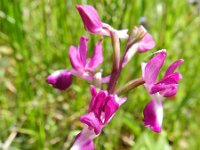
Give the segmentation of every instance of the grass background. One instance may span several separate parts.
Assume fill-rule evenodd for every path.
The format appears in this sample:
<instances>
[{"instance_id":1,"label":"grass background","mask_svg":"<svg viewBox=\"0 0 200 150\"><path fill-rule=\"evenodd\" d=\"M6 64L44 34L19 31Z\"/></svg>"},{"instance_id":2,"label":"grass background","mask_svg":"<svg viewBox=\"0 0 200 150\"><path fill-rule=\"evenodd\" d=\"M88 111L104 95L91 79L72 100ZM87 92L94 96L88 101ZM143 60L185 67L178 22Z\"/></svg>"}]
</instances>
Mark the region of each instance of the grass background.
<instances>
[{"instance_id":1,"label":"grass background","mask_svg":"<svg viewBox=\"0 0 200 150\"><path fill-rule=\"evenodd\" d=\"M67 90L63 92L54 89L45 83L46 76L55 70L65 68L71 68L68 57L68 47L72 44L77 45L82 34L86 35L90 38L89 46L91 50L99 37L87 34L84 28L79 15L75 8L76 4L91 4L97 9L103 21L108 23L117 29L126 28L131 29L134 25L145 24L157 43L156 47L152 50L146 53L136 55L122 73L118 86L122 85L132 79L141 76L140 63L149 60L152 53L161 48L166 48L168 52L167 59L161 73L174 61L179 58L183 58L185 61L180 70L183 76L179 86L179 91L176 97L172 99L164 101L164 109L165 113L163 125L163 130L161 134L154 133L143 127L142 118L142 112L145 105L150 99L149 95L142 85L135 90L128 93L128 100L117 113L111 122L104 129L102 133L95 141L96 149L99 150L159 150L182 149L199 149L200 145L200 133L199 129L200 119L199 98L200 68L199 64L200 48L200 2L193 0L148 0L100 0L96 1L90 0L68 0L64 1L52 0L1 0L0 3L0 150L5 143L14 137L8 149L11 150L43 150L68 149L76 134L81 130L83 125L79 121L79 116L86 113L90 98L89 91L89 84L79 79L74 78L72 86ZM104 52L105 60L103 66L105 75L109 74L112 66L110 61L112 50L109 38L104 38ZM145 21L140 17L145 17Z\"/></svg>"}]
</instances>

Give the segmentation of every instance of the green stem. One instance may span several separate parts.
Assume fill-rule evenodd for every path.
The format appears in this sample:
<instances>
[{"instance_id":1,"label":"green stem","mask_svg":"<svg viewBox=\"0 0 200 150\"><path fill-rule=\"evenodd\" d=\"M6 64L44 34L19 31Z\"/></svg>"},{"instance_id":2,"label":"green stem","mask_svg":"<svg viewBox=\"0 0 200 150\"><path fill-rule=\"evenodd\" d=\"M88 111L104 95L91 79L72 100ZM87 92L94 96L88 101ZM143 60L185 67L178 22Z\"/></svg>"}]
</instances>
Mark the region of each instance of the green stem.
<instances>
[{"instance_id":1,"label":"green stem","mask_svg":"<svg viewBox=\"0 0 200 150\"><path fill-rule=\"evenodd\" d=\"M139 86L140 85L144 84L145 82L143 78L141 77L136 79L135 79L131 81L130 81L121 88L118 89L114 92L118 95L119 95L129 91Z\"/></svg>"}]
</instances>

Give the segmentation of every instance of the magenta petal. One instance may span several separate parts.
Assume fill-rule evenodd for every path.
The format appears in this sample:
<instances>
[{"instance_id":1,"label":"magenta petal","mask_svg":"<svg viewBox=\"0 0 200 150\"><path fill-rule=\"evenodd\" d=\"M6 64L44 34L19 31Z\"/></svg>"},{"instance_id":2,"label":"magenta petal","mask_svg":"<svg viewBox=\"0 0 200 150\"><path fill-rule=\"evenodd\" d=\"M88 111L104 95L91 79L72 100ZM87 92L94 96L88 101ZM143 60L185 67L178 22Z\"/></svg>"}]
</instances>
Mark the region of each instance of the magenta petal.
<instances>
[{"instance_id":1,"label":"magenta petal","mask_svg":"<svg viewBox=\"0 0 200 150\"><path fill-rule=\"evenodd\" d=\"M102 129L102 125L99 119L95 114L96 113L91 112L89 113L84 115L80 117L80 121L85 124L89 126L90 128L94 129L94 131L96 135L100 133Z\"/></svg>"},{"instance_id":2,"label":"magenta petal","mask_svg":"<svg viewBox=\"0 0 200 150\"><path fill-rule=\"evenodd\" d=\"M90 91L93 98L94 97L98 94L97 93L95 86L91 85L90 87Z\"/></svg>"},{"instance_id":3,"label":"magenta petal","mask_svg":"<svg viewBox=\"0 0 200 150\"><path fill-rule=\"evenodd\" d=\"M84 36L83 35L80 39L79 46L78 48L81 61L82 61L83 66L87 65L86 64L87 54L88 47L87 49L87 44L88 38Z\"/></svg>"},{"instance_id":4,"label":"magenta petal","mask_svg":"<svg viewBox=\"0 0 200 150\"><path fill-rule=\"evenodd\" d=\"M81 60L79 52L76 47L72 46L70 46L69 51L69 56L71 64L74 69L78 71L83 71L84 69L84 65Z\"/></svg>"},{"instance_id":5,"label":"magenta petal","mask_svg":"<svg viewBox=\"0 0 200 150\"><path fill-rule=\"evenodd\" d=\"M180 73L176 72L172 74L171 74L166 77L165 77L158 82L157 84L178 84L178 82L182 77Z\"/></svg>"},{"instance_id":6,"label":"magenta petal","mask_svg":"<svg viewBox=\"0 0 200 150\"><path fill-rule=\"evenodd\" d=\"M108 123L109 121L113 116L118 109L119 107L119 105L116 101L114 95L111 96L110 94L108 97L107 95L105 106L104 108L105 116L104 124Z\"/></svg>"},{"instance_id":7,"label":"magenta petal","mask_svg":"<svg viewBox=\"0 0 200 150\"><path fill-rule=\"evenodd\" d=\"M55 72L50 75L46 78L46 82L49 84L54 85L52 86L58 89L63 90L64 90L70 86L72 82L72 76L70 71L66 70L59 70Z\"/></svg>"},{"instance_id":8,"label":"magenta petal","mask_svg":"<svg viewBox=\"0 0 200 150\"><path fill-rule=\"evenodd\" d=\"M79 12L80 15L84 24L85 29L89 32L91 33L95 33L101 30L102 28L102 23L97 12L94 7L87 5L77 5L76 7Z\"/></svg>"},{"instance_id":9,"label":"magenta petal","mask_svg":"<svg viewBox=\"0 0 200 150\"><path fill-rule=\"evenodd\" d=\"M92 97L92 99L90 103L89 112L91 112L91 111L95 113L97 117L101 118L100 115L101 117L101 112L103 108L105 101L107 93L106 92L102 90L103 91L101 91L96 95L98 96Z\"/></svg>"},{"instance_id":10,"label":"magenta petal","mask_svg":"<svg viewBox=\"0 0 200 150\"><path fill-rule=\"evenodd\" d=\"M163 112L163 108L161 100L160 102L156 102L155 100L151 100L146 106L143 112L144 116L144 121L143 119L145 127L147 127L154 131L159 133L160 131L161 133L162 128Z\"/></svg>"},{"instance_id":11,"label":"magenta petal","mask_svg":"<svg viewBox=\"0 0 200 150\"><path fill-rule=\"evenodd\" d=\"M152 49L155 45L155 43L152 37L148 32L139 43L138 53L139 52L146 52L148 50Z\"/></svg>"},{"instance_id":12,"label":"magenta petal","mask_svg":"<svg viewBox=\"0 0 200 150\"><path fill-rule=\"evenodd\" d=\"M166 50L165 52L164 50L160 52L156 55L149 61L145 67L144 74L144 79L146 83L147 84L151 84L155 83L157 77L163 64L166 57Z\"/></svg>"},{"instance_id":13,"label":"magenta petal","mask_svg":"<svg viewBox=\"0 0 200 150\"><path fill-rule=\"evenodd\" d=\"M170 97L176 95L176 94L178 90L178 84L174 84L176 85L167 85L170 87L165 87L167 88L159 93L165 97Z\"/></svg>"},{"instance_id":14,"label":"magenta petal","mask_svg":"<svg viewBox=\"0 0 200 150\"><path fill-rule=\"evenodd\" d=\"M91 140L89 140L85 142L82 146L80 150L95 150L93 141Z\"/></svg>"},{"instance_id":15,"label":"magenta petal","mask_svg":"<svg viewBox=\"0 0 200 150\"><path fill-rule=\"evenodd\" d=\"M181 78L181 75L180 74L176 72L177 73L174 73L166 77L165 77L157 83L153 85L151 89L150 90L150 94L154 94L158 92L160 92L160 94L166 97L174 96L177 92L178 86L178 82Z\"/></svg>"},{"instance_id":16,"label":"magenta petal","mask_svg":"<svg viewBox=\"0 0 200 150\"><path fill-rule=\"evenodd\" d=\"M93 70L101 64L102 64L103 60L102 47L102 40L101 38L95 46L94 54L93 55L89 61L88 60L87 68L90 68L88 69Z\"/></svg>"},{"instance_id":17,"label":"magenta petal","mask_svg":"<svg viewBox=\"0 0 200 150\"><path fill-rule=\"evenodd\" d=\"M161 93L159 94L165 97L169 97L174 96L177 92L178 88L178 84L158 84L154 85L151 89L150 94L154 94L158 92Z\"/></svg>"},{"instance_id":18,"label":"magenta petal","mask_svg":"<svg viewBox=\"0 0 200 150\"><path fill-rule=\"evenodd\" d=\"M109 75L102 78L102 83L108 83L110 80L111 75Z\"/></svg>"},{"instance_id":19,"label":"magenta petal","mask_svg":"<svg viewBox=\"0 0 200 150\"><path fill-rule=\"evenodd\" d=\"M93 139L97 136L96 135L93 130L88 128L88 127L85 126L83 130L77 135L73 144L71 148L69 149L72 150L92 150L96 149L94 147Z\"/></svg>"},{"instance_id":20,"label":"magenta petal","mask_svg":"<svg viewBox=\"0 0 200 150\"><path fill-rule=\"evenodd\" d=\"M174 71L185 61L182 59L180 59L176 61L169 66L165 73L164 77L165 77L173 73L174 73Z\"/></svg>"}]
</instances>

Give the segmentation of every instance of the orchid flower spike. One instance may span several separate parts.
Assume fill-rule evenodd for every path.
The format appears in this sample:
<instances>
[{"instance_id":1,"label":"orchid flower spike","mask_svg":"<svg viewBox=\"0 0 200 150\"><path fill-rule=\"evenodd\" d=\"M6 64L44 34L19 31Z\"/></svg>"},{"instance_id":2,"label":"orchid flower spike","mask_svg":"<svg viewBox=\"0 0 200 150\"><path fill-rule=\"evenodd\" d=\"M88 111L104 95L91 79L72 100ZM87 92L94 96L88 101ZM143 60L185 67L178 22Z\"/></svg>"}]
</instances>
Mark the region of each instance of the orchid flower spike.
<instances>
[{"instance_id":1,"label":"orchid flower spike","mask_svg":"<svg viewBox=\"0 0 200 150\"><path fill-rule=\"evenodd\" d=\"M152 99L146 106L143 113L144 113L144 121L145 127L149 127L152 130L156 132L161 132L162 128L163 113L162 98L165 97L169 97L173 96L177 93L178 85L179 80L182 78L181 74L177 72L173 72L183 63L183 59L180 59L171 64L167 70L166 71L164 76L160 81L156 82L158 75L166 57L166 52L165 50L161 50L158 54L153 57L148 63L142 63L142 69L143 77L145 81L145 86L149 93Z\"/></svg>"},{"instance_id":2,"label":"orchid flower spike","mask_svg":"<svg viewBox=\"0 0 200 150\"><path fill-rule=\"evenodd\" d=\"M85 29L90 33L95 34L103 35L106 36L110 36L110 32L111 30L115 30L114 28L107 24L102 22L98 14L98 13L95 8L89 5L77 5L76 7L81 17L84 24ZM128 30L126 29L122 30L116 30L120 38L128 38L128 33L127 35Z\"/></svg>"},{"instance_id":3,"label":"orchid flower spike","mask_svg":"<svg viewBox=\"0 0 200 150\"><path fill-rule=\"evenodd\" d=\"M69 51L69 56L71 64L73 69L71 70L60 70L56 71L46 78L47 83L54 85L52 86L54 87L61 90L64 90L70 86L72 82L72 75L76 76L78 77L92 82L94 78L95 74L95 70L98 66L102 64L103 60L102 47L102 39L99 40L95 46L93 55L91 58L87 58L87 54L88 50L87 44L88 38L84 36L83 35L80 39L79 45L78 47L72 46L70 46ZM103 77L99 82L101 83L105 83L109 82L110 78L108 75L107 77Z\"/></svg>"},{"instance_id":4,"label":"orchid flower spike","mask_svg":"<svg viewBox=\"0 0 200 150\"><path fill-rule=\"evenodd\" d=\"M84 134L88 136L87 140L85 138L85 141L89 141L91 142L82 142L83 143L92 143L92 138L94 138L98 136L101 132L104 126L106 126L110 121L115 114L116 112L119 108L126 100L126 98L120 98L115 94L110 94L106 91L104 90L100 90L98 93L93 85L90 87L92 98L89 106L89 110L88 113L80 117L80 121L86 125L87 125L87 128L88 132ZM82 144L78 145L80 142L76 142L78 141L82 141L80 140L81 136L79 135L78 135L72 147L78 147L80 148L76 150L82 150L82 147L80 147L86 144ZM82 134L82 133L83 132L79 133Z\"/></svg>"}]
</instances>

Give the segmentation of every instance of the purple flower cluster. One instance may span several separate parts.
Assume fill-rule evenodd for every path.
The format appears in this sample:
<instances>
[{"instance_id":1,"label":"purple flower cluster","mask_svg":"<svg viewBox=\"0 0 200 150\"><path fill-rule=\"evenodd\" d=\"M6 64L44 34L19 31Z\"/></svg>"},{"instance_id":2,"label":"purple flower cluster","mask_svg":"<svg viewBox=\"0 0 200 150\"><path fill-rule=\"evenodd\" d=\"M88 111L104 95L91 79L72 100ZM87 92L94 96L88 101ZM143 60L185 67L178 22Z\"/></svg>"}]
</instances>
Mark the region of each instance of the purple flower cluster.
<instances>
[{"instance_id":1,"label":"purple flower cluster","mask_svg":"<svg viewBox=\"0 0 200 150\"><path fill-rule=\"evenodd\" d=\"M153 48L155 45L153 38L146 30L143 26L135 26L129 35L127 29L117 30L108 24L101 21L99 16L94 7L87 5L78 5L76 7L82 19L85 28L89 33L94 34L101 35L101 37L94 47L94 51L92 56L88 59L88 48L87 43L89 39L85 36L81 36L78 47L70 46L69 51L69 57L72 68L71 70L58 70L47 77L47 83L60 90L66 90L72 83L72 75L83 79L89 81L90 85L91 97L88 113L80 117L80 121L85 125L82 131L77 136L70 150L95 150L93 141L101 132L103 128L107 125L121 105L128 99L126 97L120 98L119 95L135 88L140 85L144 84L151 98L151 100L144 109L144 125L153 131L157 132L161 132L162 128L163 112L163 98L174 96L177 92L179 81L182 77L180 73L175 71L182 63L184 59L180 59L171 64L166 71L163 78L159 81L156 80L166 57L166 50L161 50L150 60L146 63L142 63L142 77L133 80L124 85L123 87L116 89L116 85L122 70L136 53L142 53ZM102 43L104 35L110 37L112 41L113 53L113 67L110 75L102 77L102 72L104 70L98 67L103 63L103 52ZM120 39L126 39L127 43L123 54L120 58ZM107 89L102 89L102 84L107 84Z\"/></svg>"}]
</instances>

